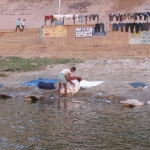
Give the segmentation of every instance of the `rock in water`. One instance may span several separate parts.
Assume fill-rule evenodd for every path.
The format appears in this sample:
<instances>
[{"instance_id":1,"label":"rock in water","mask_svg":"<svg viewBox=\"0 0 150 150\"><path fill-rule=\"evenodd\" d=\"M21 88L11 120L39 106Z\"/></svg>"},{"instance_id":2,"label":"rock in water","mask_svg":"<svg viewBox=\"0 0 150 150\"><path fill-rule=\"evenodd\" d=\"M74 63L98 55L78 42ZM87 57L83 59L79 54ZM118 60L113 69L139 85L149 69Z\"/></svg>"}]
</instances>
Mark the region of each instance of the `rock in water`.
<instances>
[{"instance_id":1,"label":"rock in water","mask_svg":"<svg viewBox=\"0 0 150 150\"><path fill-rule=\"evenodd\" d=\"M112 100L116 97L113 95L111 95L107 97L107 99Z\"/></svg>"},{"instance_id":2,"label":"rock in water","mask_svg":"<svg viewBox=\"0 0 150 150\"><path fill-rule=\"evenodd\" d=\"M0 94L0 99L3 99L12 98L12 96L5 94Z\"/></svg>"},{"instance_id":3,"label":"rock in water","mask_svg":"<svg viewBox=\"0 0 150 150\"><path fill-rule=\"evenodd\" d=\"M28 101L32 103L37 102L39 100L36 96L32 95L25 95L24 97L26 102L27 101Z\"/></svg>"},{"instance_id":4,"label":"rock in water","mask_svg":"<svg viewBox=\"0 0 150 150\"><path fill-rule=\"evenodd\" d=\"M149 106L150 102L150 101L148 101L147 103Z\"/></svg>"},{"instance_id":5,"label":"rock in water","mask_svg":"<svg viewBox=\"0 0 150 150\"><path fill-rule=\"evenodd\" d=\"M123 106L128 107L142 106L144 105L144 103L139 101L140 100L134 99L129 99L125 101L121 101L119 102L123 104Z\"/></svg>"}]
</instances>

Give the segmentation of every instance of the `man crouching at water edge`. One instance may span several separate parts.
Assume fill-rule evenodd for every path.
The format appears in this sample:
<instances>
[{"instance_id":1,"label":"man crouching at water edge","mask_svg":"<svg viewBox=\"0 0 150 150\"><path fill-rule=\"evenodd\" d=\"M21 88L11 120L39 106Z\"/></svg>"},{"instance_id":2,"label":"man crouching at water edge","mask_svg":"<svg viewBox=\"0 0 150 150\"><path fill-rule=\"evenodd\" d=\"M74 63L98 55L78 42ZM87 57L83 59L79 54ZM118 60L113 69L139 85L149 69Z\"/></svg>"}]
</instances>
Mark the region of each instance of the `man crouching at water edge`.
<instances>
[{"instance_id":1,"label":"man crouching at water edge","mask_svg":"<svg viewBox=\"0 0 150 150\"><path fill-rule=\"evenodd\" d=\"M58 78L58 82L59 86L58 91L58 97L60 98L61 85L63 84L64 88L65 97L67 97L67 82L69 82L74 85L74 83L72 82L70 77L71 73L72 73L77 70L75 69L77 68L73 67L70 69L64 69L59 73Z\"/></svg>"}]
</instances>

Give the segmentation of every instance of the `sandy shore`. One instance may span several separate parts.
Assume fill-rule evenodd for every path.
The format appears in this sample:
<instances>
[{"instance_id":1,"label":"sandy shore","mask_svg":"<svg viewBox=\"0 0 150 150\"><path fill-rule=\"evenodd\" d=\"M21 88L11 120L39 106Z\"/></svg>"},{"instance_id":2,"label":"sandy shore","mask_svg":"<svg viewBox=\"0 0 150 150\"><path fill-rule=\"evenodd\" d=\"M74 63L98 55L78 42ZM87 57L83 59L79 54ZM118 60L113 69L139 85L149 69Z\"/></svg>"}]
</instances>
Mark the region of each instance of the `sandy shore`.
<instances>
[{"instance_id":1,"label":"sandy shore","mask_svg":"<svg viewBox=\"0 0 150 150\"><path fill-rule=\"evenodd\" d=\"M32 80L40 78L57 78L57 74L64 68L69 68L75 65L77 71L73 74L81 77L85 80L90 81L105 81L100 85L92 88L82 89L76 94L73 97L80 100L87 99L91 100L96 99L101 99L108 100L108 96L112 95L116 96L110 100L115 102L119 102L120 100L124 100L132 98L135 98L141 101L146 102L150 100L150 95L149 88L144 91L142 87L136 88L132 87L129 83L134 82L141 82L146 84L150 84L150 59L147 58L143 59L107 59L85 60L84 63L76 64L51 65L46 67L44 70L31 72L19 73L15 73L10 72L8 77L0 77L0 84L3 84L3 87L0 87L0 93L8 94L14 96L22 96L28 94L39 96L45 96L46 100L51 94L57 96L57 88L55 90L45 90L33 87L26 87L21 85L21 83ZM99 95L100 92L103 95Z\"/></svg>"}]
</instances>

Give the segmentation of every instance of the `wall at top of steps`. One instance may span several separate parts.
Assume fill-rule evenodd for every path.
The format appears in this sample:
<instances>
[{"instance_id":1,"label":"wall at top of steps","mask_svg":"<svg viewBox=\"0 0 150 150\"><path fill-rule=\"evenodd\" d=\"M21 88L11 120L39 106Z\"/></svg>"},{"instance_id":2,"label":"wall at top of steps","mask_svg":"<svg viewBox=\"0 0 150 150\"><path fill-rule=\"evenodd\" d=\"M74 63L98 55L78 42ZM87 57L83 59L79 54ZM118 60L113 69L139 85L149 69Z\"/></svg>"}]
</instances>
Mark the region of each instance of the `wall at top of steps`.
<instances>
[{"instance_id":1,"label":"wall at top of steps","mask_svg":"<svg viewBox=\"0 0 150 150\"><path fill-rule=\"evenodd\" d=\"M109 26L110 30L111 31L107 32L106 36L102 36L94 37L96 36L91 37L77 38L76 35L76 28L93 27L95 26L93 25L79 25L81 26L76 25L72 25L70 26L66 26L67 30L67 36L65 37L66 36L61 37L61 31L60 33L60 37L55 37L54 38L52 34L52 37L43 35L44 36L43 41L43 45L47 46L46 50L47 49L49 48L49 56L62 57L81 58L101 58L99 57L108 58L114 58L143 57L150 57L150 45L148 44L129 44L129 39L130 41L129 35L131 36L130 30L127 32L116 31L112 31L112 25ZM52 27L50 25L49 28L57 28L57 26ZM56 29L56 35L57 36L58 36L57 33L58 34ZM49 31L47 29L45 33ZM45 28L47 28L46 25Z\"/></svg>"}]
</instances>

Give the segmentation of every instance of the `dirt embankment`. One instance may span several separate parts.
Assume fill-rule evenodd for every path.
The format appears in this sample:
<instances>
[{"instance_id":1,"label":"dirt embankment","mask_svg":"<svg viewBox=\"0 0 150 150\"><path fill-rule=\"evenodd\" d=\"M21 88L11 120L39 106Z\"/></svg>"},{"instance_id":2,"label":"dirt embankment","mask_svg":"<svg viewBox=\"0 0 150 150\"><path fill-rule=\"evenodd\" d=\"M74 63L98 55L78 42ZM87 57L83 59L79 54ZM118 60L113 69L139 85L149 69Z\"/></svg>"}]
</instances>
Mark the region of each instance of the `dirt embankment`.
<instances>
[{"instance_id":1,"label":"dirt embankment","mask_svg":"<svg viewBox=\"0 0 150 150\"><path fill-rule=\"evenodd\" d=\"M43 24L44 26L44 17L45 15L54 14L58 14L59 2L60 1L54 0L35 0L37 1L29 0L2 0L4 1L0 1L0 21L1 19L0 29L13 28L15 27L16 21L19 17L22 19L26 18L26 28L40 28ZM91 0L73 1L75 0L62 0L61 3L61 14L93 14L95 13L100 15L100 21L108 21L108 14L110 13L125 12L141 12L148 11L150 10L149 5L149 0L114 0L116 1L108 0L93 0L91 3Z\"/></svg>"}]
</instances>

